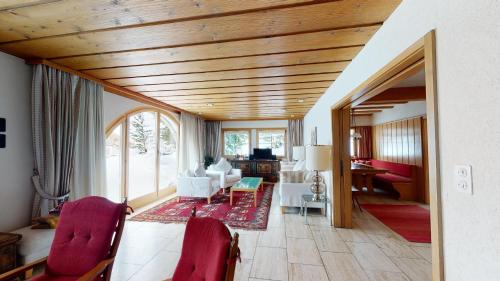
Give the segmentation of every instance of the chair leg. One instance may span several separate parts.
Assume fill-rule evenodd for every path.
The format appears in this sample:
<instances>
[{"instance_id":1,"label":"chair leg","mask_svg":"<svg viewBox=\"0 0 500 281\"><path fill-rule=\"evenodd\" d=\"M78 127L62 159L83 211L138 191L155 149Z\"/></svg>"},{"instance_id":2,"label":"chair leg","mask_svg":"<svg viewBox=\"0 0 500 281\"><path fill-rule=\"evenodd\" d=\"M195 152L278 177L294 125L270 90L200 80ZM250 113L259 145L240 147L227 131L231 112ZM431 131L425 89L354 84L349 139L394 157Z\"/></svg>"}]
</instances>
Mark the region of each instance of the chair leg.
<instances>
[{"instance_id":1,"label":"chair leg","mask_svg":"<svg viewBox=\"0 0 500 281\"><path fill-rule=\"evenodd\" d=\"M208 204L211 204L211 196L207 197L207 200Z\"/></svg>"},{"instance_id":2,"label":"chair leg","mask_svg":"<svg viewBox=\"0 0 500 281\"><path fill-rule=\"evenodd\" d=\"M180 202L181 198L179 195L177 198L177 202Z\"/></svg>"}]
</instances>

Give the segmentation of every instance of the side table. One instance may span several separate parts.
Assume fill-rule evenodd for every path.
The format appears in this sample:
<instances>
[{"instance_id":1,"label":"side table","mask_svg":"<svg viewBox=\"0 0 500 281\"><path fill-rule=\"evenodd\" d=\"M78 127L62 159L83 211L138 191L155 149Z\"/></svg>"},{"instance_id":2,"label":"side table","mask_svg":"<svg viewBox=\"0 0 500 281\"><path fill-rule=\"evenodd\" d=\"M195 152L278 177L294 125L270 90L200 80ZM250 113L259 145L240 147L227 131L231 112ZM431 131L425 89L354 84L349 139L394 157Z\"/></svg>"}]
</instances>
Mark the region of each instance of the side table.
<instances>
[{"instance_id":1,"label":"side table","mask_svg":"<svg viewBox=\"0 0 500 281\"><path fill-rule=\"evenodd\" d=\"M300 213L304 215L305 219L305 224L308 224L307 219L307 211L308 207L315 207L324 208L325 216L326 218L328 215L328 211L327 206L330 201L326 195L321 196L320 200L313 200L313 195L302 195L302 205L301 203Z\"/></svg>"}]
</instances>

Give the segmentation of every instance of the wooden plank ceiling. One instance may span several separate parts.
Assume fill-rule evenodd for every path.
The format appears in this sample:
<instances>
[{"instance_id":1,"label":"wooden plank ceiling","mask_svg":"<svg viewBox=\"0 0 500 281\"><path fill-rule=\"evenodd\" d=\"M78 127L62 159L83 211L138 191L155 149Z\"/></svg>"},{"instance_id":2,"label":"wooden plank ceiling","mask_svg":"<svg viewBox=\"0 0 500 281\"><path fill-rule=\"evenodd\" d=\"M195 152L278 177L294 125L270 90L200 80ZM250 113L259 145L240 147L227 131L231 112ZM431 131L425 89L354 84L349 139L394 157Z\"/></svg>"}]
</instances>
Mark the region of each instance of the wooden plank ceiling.
<instances>
[{"instance_id":1,"label":"wooden plank ceiling","mask_svg":"<svg viewBox=\"0 0 500 281\"><path fill-rule=\"evenodd\" d=\"M72 69L131 91L136 92L193 113L200 114L207 119L286 119L303 117L329 86L345 68L398 5L400 0L196 0L109 0L0 0L0 50L28 60L41 59Z\"/></svg>"},{"instance_id":2,"label":"wooden plank ceiling","mask_svg":"<svg viewBox=\"0 0 500 281\"><path fill-rule=\"evenodd\" d=\"M353 114L357 116L370 116L374 113L380 112L384 110L390 109L399 104L405 104L412 101L425 101L426 97L426 91L425 86L415 86L413 87L405 87L391 88L371 98L352 108Z\"/></svg>"}]
</instances>

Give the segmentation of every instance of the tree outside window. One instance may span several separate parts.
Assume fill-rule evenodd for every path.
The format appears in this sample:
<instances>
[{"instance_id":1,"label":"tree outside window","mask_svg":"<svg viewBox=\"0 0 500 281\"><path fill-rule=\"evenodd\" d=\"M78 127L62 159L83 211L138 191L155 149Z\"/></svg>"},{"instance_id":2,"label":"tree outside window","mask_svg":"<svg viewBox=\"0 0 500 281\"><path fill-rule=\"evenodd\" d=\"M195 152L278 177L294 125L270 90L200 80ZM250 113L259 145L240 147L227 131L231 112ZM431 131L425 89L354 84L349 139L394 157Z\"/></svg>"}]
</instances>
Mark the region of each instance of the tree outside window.
<instances>
[{"instance_id":1,"label":"tree outside window","mask_svg":"<svg viewBox=\"0 0 500 281\"><path fill-rule=\"evenodd\" d=\"M283 129L279 130L262 130L258 131L258 148L271 148L273 154L279 157L286 157L286 131Z\"/></svg>"},{"instance_id":2,"label":"tree outside window","mask_svg":"<svg viewBox=\"0 0 500 281\"><path fill-rule=\"evenodd\" d=\"M224 131L224 155L232 156L237 155L249 155L249 141L250 137L248 131Z\"/></svg>"}]
</instances>

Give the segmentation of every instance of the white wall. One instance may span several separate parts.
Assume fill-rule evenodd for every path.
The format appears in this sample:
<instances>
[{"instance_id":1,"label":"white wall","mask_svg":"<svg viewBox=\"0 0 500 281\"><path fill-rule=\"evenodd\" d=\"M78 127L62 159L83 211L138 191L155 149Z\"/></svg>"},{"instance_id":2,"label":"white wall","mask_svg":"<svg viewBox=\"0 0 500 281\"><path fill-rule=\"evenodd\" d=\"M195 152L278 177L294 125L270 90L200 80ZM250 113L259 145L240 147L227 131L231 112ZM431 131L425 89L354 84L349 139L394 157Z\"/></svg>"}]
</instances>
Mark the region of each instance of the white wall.
<instances>
[{"instance_id":1,"label":"white wall","mask_svg":"<svg viewBox=\"0 0 500 281\"><path fill-rule=\"evenodd\" d=\"M498 280L500 269L498 265L500 242L498 235L500 231L500 178L497 173L500 162L500 112L498 108L500 104L500 22L498 18L500 11L500 0L467 1L463 0L404 0L395 12L307 115L305 119L306 143L310 129L317 125L319 143L331 143L330 116L330 107L405 49L432 29L436 29L437 41L437 70L440 150L445 276L446 280ZM453 184L453 169L455 164L472 164L474 195L469 195L457 192Z\"/></svg>"},{"instance_id":2,"label":"white wall","mask_svg":"<svg viewBox=\"0 0 500 281\"><path fill-rule=\"evenodd\" d=\"M261 121L222 121L222 128L278 128L288 128L288 120L265 120ZM257 148L257 133L255 129L251 130L251 146L250 148L253 152L253 148Z\"/></svg>"},{"instance_id":3,"label":"white wall","mask_svg":"<svg viewBox=\"0 0 500 281\"><path fill-rule=\"evenodd\" d=\"M31 107L30 103L31 85L31 67L25 64L23 60L0 52L0 117L6 118L6 149L0 149L0 232L10 231L28 225L30 221L32 200L34 192L30 179L32 175L33 167L32 135L31 130Z\"/></svg>"},{"instance_id":4,"label":"white wall","mask_svg":"<svg viewBox=\"0 0 500 281\"><path fill-rule=\"evenodd\" d=\"M395 105L394 108L389 109L385 109L381 112L373 114L372 119L372 125L382 124L388 122L400 120L407 119L420 116L426 116L426 101L413 101L408 103Z\"/></svg>"},{"instance_id":5,"label":"white wall","mask_svg":"<svg viewBox=\"0 0 500 281\"><path fill-rule=\"evenodd\" d=\"M106 127L112 122L123 115L129 111L142 106L146 106L145 104L117 95L108 92L104 92L103 100L104 112L104 123Z\"/></svg>"}]
</instances>

